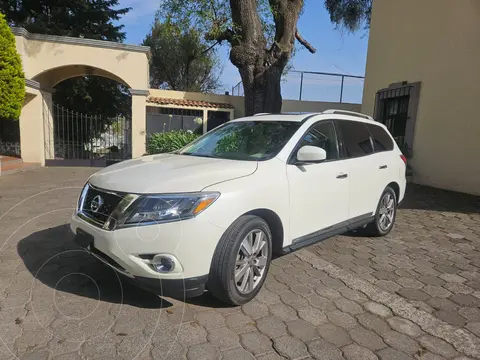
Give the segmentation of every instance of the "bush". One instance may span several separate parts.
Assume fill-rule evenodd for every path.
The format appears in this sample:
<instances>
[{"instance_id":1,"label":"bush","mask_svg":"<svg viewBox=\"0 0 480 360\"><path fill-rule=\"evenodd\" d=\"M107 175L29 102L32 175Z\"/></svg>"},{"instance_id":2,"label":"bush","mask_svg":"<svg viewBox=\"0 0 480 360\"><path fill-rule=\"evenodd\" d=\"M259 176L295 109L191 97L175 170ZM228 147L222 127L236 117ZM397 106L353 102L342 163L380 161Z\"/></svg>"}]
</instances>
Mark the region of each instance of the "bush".
<instances>
[{"instance_id":1,"label":"bush","mask_svg":"<svg viewBox=\"0 0 480 360\"><path fill-rule=\"evenodd\" d=\"M181 130L176 130L163 133L155 133L148 136L146 145L148 154L168 153L182 148L197 138L199 135L189 132Z\"/></svg>"},{"instance_id":2,"label":"bush","mask_svg":"<svg viewBox=\"0 0 480 360\"><path fill-rule=\"evenodd\" d=\"M22 108L25 95L25 80L20 57L16 50L16 45L15 38L5 19L4 15L0 13L0 118L18 120Z\"/></svg>"}]
</instances>

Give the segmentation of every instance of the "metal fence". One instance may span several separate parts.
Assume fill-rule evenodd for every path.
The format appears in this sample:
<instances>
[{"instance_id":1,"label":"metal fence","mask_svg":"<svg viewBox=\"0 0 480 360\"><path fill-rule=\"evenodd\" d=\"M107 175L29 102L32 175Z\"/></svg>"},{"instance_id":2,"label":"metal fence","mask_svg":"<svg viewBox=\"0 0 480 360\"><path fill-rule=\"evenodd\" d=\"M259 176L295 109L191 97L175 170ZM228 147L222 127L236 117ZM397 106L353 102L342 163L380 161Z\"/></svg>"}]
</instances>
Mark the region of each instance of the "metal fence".
<instances>
[{"instance_id":1,"label":"metal fence","mask_svg":"<svg viewBox=\"0 0 480 360\"><path fill-rule=\"evenodd\" d=\"M19 121L0 118L0 155L3 155L16 157L20 157L20 134Z\"/></svg>"},{"instance_id":2,"label":"metal fence","mask_svg":"<svg viewBox=\"0 0 480 360\"><path fill-rule=\"evenodd\" d=\"M289 71L282 79L282 97L285 99L294 100L317 101L348 103L361 103L363 91L364 77L352 75L337 73L302 71ZM242 83L242 81L232 87L232 95L237 96L244 96L244 91Z\"/></svg>"},{"instance_id":3,"label":"metal fence","mask_svg":"<svg viewBox=\"0 0 480 360\"><path fill-rule=\"evenodd\" d=\"M4 141L0 139L0 155L10 156L15 157L19 157L21 156L20 147L20 142L10 142Z\"/></svg>"},{"instance_id":4,"label":"metal fence","mask_svg":"<svg viewBox=\"0 0 480 360\"><path fill-rule=\"evenodd\" d=\"M118 116L114 118L104 118L100 116L84 114L69 110L54 103L53 108L53 125L44 113L45 139L45 155L49 165L88 165L95 161L112 162L121 161L132 157L131 136L131 117Z\"/></svg>"}]
</instances>

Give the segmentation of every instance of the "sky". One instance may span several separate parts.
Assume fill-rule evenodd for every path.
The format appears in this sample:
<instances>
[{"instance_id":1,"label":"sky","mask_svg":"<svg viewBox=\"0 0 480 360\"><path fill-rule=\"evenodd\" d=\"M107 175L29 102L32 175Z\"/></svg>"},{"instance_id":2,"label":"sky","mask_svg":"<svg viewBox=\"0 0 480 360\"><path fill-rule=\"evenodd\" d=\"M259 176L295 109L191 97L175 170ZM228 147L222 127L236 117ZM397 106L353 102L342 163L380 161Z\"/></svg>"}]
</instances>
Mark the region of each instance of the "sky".
<instances>
[{"instance_id":1,"label":"sky","mask_svg":"<svg viewBox=\"0 0 480 360\"><path fill-rule=\"evenodd\" d=\"M316 53L312 54L299 46L300 49L292 60L293 70L318 72L337 73L360 76L364 76L365 72L366 58L368 39L368 31L363 29L353 34L335 28L335 25L330 22L329 15L325 9L323 0L306 0L304 12L299 21L298 28L303 37L317 49ZM133 9L119 21L125 26L124 30L127 35L126 43L133 44L140 44L150 29L154 19L155 12L159 7L162 0L120 0L120 6ZM341 81L340 77L304 74L302 100L323 101L339 101L340 97ZM232 87L240 81L238 70L228 61L228 48L226 44L217 50L223 65L223 71L221 78L222 88L218 91L222 93L229 91L232 95ZM361 103L363 84L361 79L344 78L343 102ZM285 79L282 85L282 94L284 99L299 99L300 93L300 74L290 73Z\"/></svg>"}]
</instances>

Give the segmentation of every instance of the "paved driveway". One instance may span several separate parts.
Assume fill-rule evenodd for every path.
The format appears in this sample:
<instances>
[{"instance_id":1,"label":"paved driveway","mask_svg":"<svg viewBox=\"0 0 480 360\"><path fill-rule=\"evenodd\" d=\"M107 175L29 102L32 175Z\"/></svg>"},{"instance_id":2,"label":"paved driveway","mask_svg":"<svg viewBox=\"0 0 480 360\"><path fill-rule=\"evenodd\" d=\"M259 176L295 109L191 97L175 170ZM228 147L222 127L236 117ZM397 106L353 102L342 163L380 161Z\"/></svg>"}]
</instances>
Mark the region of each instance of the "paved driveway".
<instances>
[{"instance_id":1,"label":"paved driveway","mask_svg":"<svg viewBox=\"0 0 480 360\"><path fill-rule=\"evenodd\" d=\"M0 177L0 340L0 359L20 358L25 359L236 359L369 359L480 359L480 206L480 199L421 187L411 186L393 232L386 238L379 239L341 235L274 261L264 288L256 299L243 307L227 307L207 295L185 303L167 298L163 299L119 281L114 272L73 245L67 224L81 186L93 169L50 168Z\"/></svg>"}]
</instances>

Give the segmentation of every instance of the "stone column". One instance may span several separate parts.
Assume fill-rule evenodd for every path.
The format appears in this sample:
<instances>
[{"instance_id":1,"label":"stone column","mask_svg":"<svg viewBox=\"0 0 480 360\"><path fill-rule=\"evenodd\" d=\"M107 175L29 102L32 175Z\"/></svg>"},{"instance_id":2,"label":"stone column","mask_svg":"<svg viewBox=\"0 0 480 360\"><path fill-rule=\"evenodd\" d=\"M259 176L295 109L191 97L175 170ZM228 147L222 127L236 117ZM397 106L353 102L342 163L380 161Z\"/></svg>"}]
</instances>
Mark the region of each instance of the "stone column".
<instances>
[{"instance_id":1,"label":"stone column","mask_svg":"<svg viewBox=\"0 0 480 360\"><path fill-rule=\"evenodd\" d=\"M21 156L23 161L29 163L37 163L45 166L45 151L44 147L45 143L43 112L44 101L43 97L45 94L39 90L39 83L26 86L26 94L19 121Z\"/></svg>"},{"instance_id":2,"label":"stone column","mask_svg":"<svg viewBox=\"0 0 480 360\"><path fill-rule=\"evenodd\" d=\"M129 89L132 96L132 158L140 157L144 155L146 151L146 99L150 92L147 90Z\"/></svg>"},{"instance_id":3,"label":"stone column","mask_svg":"<svg viewBox=\"0 0 480 360\"><path fill-rule=\"evenodd\" d=\"M207 109L203 109L203 133L204 135L207 131L208 114L208 110Z\"/></svg>"},{"instance_id":4,"label":"stone column","mask_svg":"<svg viewBox=\"0 0 480 360\"><path fill-rule=\"evenodd\" d=\"M55 158L54 147L54 129L53 112L53 108L52 93L42 90L41 92L43 104L42 105L43 123L44 145L44 152L45 160L53 159Z\"/></svg>"}]
</instances>

